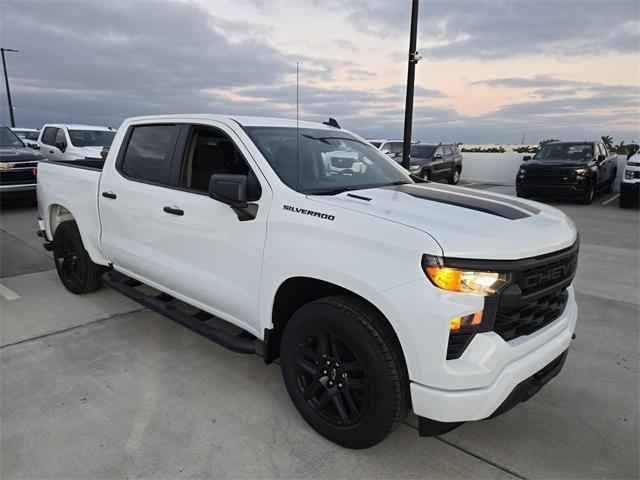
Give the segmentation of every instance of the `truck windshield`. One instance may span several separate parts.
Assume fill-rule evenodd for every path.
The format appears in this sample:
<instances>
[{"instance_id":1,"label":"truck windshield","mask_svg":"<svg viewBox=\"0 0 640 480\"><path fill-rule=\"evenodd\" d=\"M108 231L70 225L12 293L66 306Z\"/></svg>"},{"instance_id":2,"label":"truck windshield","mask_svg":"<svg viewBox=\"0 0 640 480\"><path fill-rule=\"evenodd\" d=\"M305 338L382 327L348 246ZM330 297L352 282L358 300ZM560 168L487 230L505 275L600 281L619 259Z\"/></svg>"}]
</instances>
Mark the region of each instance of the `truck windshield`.
<instances>
[{"instance_id":1,"label":"truck windshield","mask_svg":"<svg viewBox=\"0 0 640 480\"><path fill-rule=\"evenodd\" d=\"M309 194L334 194L346 191L403 183L413 183L407 173L393 161L367 143L345 132L337 130L283 127L244 127L246 132L279 177L287 186L299 192Z\"/></svg>"},{"instance_id":2,"label":"truck windshield","mask_svg":"<svg viewBox=\"0 0 640 480\"><path fill-rule=\"evenodd\" d=\"M24 143L8 128L3 126L0 129L0 147L25 147Z\"/></svg>"},{"instance_id":3,"label":"truck windshield","mask_svg":"<svg viewBox=\"0 0 640 480\"><path fill-rule=\"evenodd\" d=\"M24 140L35 141L37 141L39 135L39 131L23 130L14 130L14 133L20 138Z\"/></svg>"},{"instance_id":4,"label":"truck windshield","mask_svg":"<svg viewBox=\"0 0 640 480\"><path fill-rule=\"evenodd\" d=\"M420 145L412 145L410 153L412 157L427 158L433 157L435 151L438 146Z\"/></svg>"},{"instance_id":5,"label":"truck windshield","mask_svg":"<svg viewBox=\"0 0 640 480\"><path fill-rule=\"evenodd\" d=\"M77 130L73 130L69 129L69 135L71 142L74 146L82 147L105 146L110 146L115 135L115 131Z\"/></svg>"},{"instance_id":6,"label":"truck windshield","mask_svg":"<svg viewBox=\"0 0 640 480\"><path fill-rule=\"evenodd\" d=\"M549 160L564 159L577 160L581 160L593 158L593 145L590 143L564 143L560 144L548 144L542 147L540 151L534 156L534 159L542 161Z\"/></svg>"}]
</instances>

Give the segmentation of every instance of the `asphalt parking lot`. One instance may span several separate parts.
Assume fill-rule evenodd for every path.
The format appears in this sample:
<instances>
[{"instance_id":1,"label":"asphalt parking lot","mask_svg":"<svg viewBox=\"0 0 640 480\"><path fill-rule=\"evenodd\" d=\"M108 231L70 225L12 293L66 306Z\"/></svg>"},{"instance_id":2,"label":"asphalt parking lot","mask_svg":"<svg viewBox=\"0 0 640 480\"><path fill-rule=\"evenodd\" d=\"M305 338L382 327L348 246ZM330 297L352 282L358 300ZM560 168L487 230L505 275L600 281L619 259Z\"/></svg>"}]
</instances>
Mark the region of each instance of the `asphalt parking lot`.
<instances>
[{"instance_id":1,"label":"asphalt parking lot","mask_svg":"<svg viewBox=\"0 0 640 480\"><path fill-rule=\"evenodd\" d=\"M580 264L575 283L580 314L576 334L565 368L560 375L530 401L493 420L466 424L449 434L427 439L418 437L414 416L382 443L368 450L351 452L319 437L300 417L289 400L277 365L265 366L260 357L235 354L107 289L79 297L67 292L59 282L50 256L35 233L36 208L30 203L4 203L1 210L0 351L0 477L5 478L259 478L639 478L639 408L640 238L638 209L621 210L613 194L599 195L592 206L552 202L572 218L581 234ZM514 188L474 184L469 187L512 193Z\"/></svg>"}]
</instances>

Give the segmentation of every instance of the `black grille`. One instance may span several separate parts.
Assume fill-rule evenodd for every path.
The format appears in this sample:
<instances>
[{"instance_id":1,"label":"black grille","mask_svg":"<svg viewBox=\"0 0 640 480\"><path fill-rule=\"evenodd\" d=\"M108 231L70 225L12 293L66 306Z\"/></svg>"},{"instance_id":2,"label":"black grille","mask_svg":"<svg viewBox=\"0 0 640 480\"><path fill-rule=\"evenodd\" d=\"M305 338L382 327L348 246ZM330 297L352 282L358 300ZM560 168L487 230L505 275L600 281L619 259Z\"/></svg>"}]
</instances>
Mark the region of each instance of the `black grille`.
<instances>
[{"instance_id":1,"label":"black grille","mask_svg":"<svg viewBox=\"0 0 640 480\"><path fill-rule=\"evenodd\" d=\"M526 170L525 181L526 183L537 184L563 184L575 181L575 170L571 169L532 169Z\"/></svg>"},{"instance_id":2,"label":"black grille","mask_svg":"<svg viewBox=\"0 0 640 480\"><path fill-rule=\"evenodd\" d=\"M577 266L578 250L578 241L572 247L551 254L514 261L500 261L484 263L477 261L454 260L449 262L451 267L511 272L511 283L495 296L485 298L485 302L482 327L474 332L463 332L456 334L450 334L447 355L447 359L459 358L476 333L486 331L494 331L506 341L535 332L557 319L564 312L568 298L567 288L574 278Z\"/></svg>"},{"instance_id":3,"label":"black grille","mask_svg":"<svg viewBox=\"0 0 640 480\"><path fill-rule=\"evenodd\" d=\"M6 171L0 171L0 183L5 184L32 183L36 183L36 177L33 173L33 168L27 168L25 169L13 169ZM34 165L35 168L35 162Z\"/></svg>"},{"instance_id":4,"label":"black grille","mask_svg":"<svg viewBox=\"0 0 640 480\"><path fill-rule=\"evenodd\" d=\"M499 307L494 324L494 331L507 341L521 336L530 334L552 322L562 314L566 305L568 295L565 288L544 296L530 302L526 302L515 308L509 308Z\"/></svg>"}]
</instances>

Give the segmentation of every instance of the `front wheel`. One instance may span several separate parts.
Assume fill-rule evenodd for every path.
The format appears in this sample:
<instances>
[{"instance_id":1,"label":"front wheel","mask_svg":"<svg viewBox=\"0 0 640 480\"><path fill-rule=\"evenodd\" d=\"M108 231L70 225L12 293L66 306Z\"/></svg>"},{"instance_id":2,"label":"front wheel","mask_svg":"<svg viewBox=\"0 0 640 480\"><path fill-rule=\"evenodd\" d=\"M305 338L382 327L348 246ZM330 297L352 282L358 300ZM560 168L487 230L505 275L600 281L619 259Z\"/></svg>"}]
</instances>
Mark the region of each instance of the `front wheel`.
<instances>
[{"instance_id":1,"label":"front wheel","mask_svg":"<svg viewBox=\"0 0 640 480\"><path fill-rule=\"evenodd\" d=\"M591 181L589 186L588 189L583 195L582 200L581 198L581 203L586 205L590 205L593 201L595 194L596 187L595 186L595 181Z\"/></svg>"},{"instance_id":2,"label":"front wheel","mask_svg":"<svg viewBox=\"0 0 640 480\"><path fill-rule=\"evenodd\" d=\"M407 415L409 407L409 392L408 377L397 340L379 312L362 300L345 296L331 296L309 303L296 312L285 327L281 347L281 359L284 382L294 405L310 426L327 439L348 448L368 448L378 443L393 431Z\"/></svg>"},{"instance_id":3,"label":"front wheel","mask_svg":"<svg viewBox=\"0 0 640 480\"><path fill-rule=\"evenodd\" d=\"M460 179L460 173L461 173L459 168L456 168L451 176L448 180L449 184L455 185L458 184L458 183Z\"/></svg>"},{"instance_id":4,"label":"front wheel","mask_svg":"<svg viewBox=\"0 0 640 480\"><path fill-rule=\"evenodd\" d=\"M65 221L56 228L53 241L53 253L56 269L60 279L66 289L73 293L78 294L86 293L97 290L102 286L101 277L107 268L93 263L83 245L79 230L75 221Z\"/></svg>"}]
</instances>

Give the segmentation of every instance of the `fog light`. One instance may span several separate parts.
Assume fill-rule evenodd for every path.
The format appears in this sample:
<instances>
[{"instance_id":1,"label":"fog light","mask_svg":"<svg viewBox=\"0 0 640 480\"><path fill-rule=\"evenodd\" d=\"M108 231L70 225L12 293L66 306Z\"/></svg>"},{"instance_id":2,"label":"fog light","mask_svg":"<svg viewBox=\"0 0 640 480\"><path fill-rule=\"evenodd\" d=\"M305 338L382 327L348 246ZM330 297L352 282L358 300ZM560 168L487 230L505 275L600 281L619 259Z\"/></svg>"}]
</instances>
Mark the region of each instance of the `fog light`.
<instances>
[{"instance_id":1,"label":"fog light","mask_svg":"<svg viewBox=\"0 0 640 480\"><path fill-rule=\"evenodd\" d=\"M451 320L450 325L450 331L454 332L458 332L462 330L467 330L474 329L480 326L482 322L482 311L476 312L470 315L459 317L455 317Z\"/></svg>"}]
</instances>

